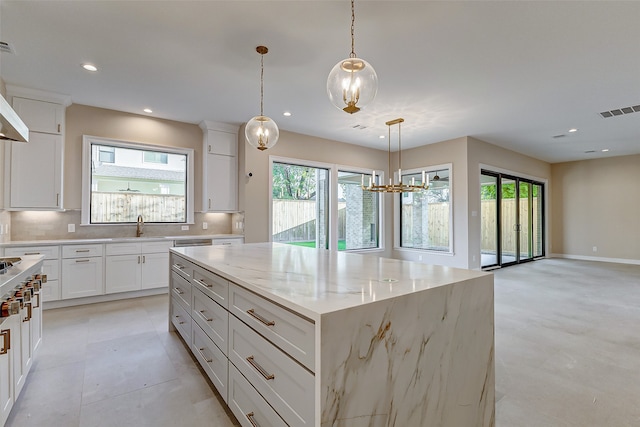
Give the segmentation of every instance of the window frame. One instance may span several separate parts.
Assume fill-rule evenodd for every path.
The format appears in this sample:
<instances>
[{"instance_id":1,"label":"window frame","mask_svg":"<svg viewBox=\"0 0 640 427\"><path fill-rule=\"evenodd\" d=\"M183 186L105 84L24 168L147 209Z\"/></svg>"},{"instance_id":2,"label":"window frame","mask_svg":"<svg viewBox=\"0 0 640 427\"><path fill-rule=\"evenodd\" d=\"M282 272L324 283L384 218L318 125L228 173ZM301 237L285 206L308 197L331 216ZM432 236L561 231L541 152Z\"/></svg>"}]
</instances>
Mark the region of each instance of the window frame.
<instances>
[{"instance_id":1,"label":"window frame","mask_svg":"<svg viewBox=\"0 0 640 427\"><path fill-rule=\"evenodd\" d=\"M185 225L194 224L194 150L190 148L174 147L166 146L109 138L98 137L89 135L83 135L82 144L83 149L82 154L82 189L81 212L81 221L80 225L101 226L117 226L121 225L134 224L134 222L92 223L90 219L91 179L92 168L91 165L91 148L93 144L132 149L144 151L157 151L186 156L186 207L186 217L184 222L169 222L155 223L165 225L178 224Z\"/></svg>"},{"instance_id":2,"label":"window frame","mask_svg":"<svg viewBox=\"0 0 640 427\"><path fill-rule=\"evenodd\" d=\"M269 155L269 184L268 188L269 194L268 225L268 230L269 242L273 242L273 163L282 163L308 167L327 169L329 174L329 250L338 251L338 172L342 171L360 173L370 176L373 169L333 163L328 163L308 160ZM378 197L379 232L378 241L378 247L372 248L343 250L339 252L348 253L360 253L383 252L385 248L384 206L384 197ZM384 182L384 172L375 170L378 178L379 182Z\"/></svg>"},{"instance_id":3,"label":"window frame","mask_svg":"<svg viewBox=\"0 0 640 427\"><path fill-rule=\"evenodd\" d=\"M454 180L452 163L444 163L446 164L433 165L410 169L402 170L402 175L420 174L423 170L428 174L447 169L449 174L449 243L449 247L447 251L439 250L418 248L401 246L401 211L402 207L401 198L403 193L394 194L394 250L400 251L413 252L424 254L455 256L454 247L454 195L453 186ZM398 180L397 172L394 172L394 178Z\"/></svg>"}]
</instances>

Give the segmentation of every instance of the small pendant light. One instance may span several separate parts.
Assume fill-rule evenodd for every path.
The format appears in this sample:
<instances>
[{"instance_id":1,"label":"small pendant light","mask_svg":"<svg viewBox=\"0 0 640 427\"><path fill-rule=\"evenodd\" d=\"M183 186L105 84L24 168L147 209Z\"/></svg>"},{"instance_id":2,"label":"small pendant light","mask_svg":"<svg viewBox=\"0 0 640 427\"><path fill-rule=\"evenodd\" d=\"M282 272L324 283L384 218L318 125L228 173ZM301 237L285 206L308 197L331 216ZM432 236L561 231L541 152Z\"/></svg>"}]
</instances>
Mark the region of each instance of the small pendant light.
<instances>
[{"instance_id":1,"label":"small pendant light","mask_svg":"<svg viewBox=\"0 0 640 427\"><path fill-rule=\"evenodd\" d=\"M355 15L354 0L351 0L351 52L348 58L342 60L335 65L328 76L327 83L327 91L330 101L338 108L350 114L360 111L363 107L372 102L376 95L378 86L377 74L371 65L366 61L356 56L354 49L354 29Z\"/></svg>"},{"instance_id":2,"label":"small pendant light","mask_svg":"<svg viewBox=\"0 0 640 427\"><path fill-rule=\"evenodd\" d=\"M254 117L248 121L245 127L245 136L248 143L259 150L263 151L274 146L279 138L279 130L277 124L270 118L263 115L263 99L264 87L263 80L264 72L263 59L265 54L268 53L268 48L264 46L259 46L255 49L261 56L261 74L260 81L261 85L260 98L260 115Z\"/></svg>"}]
</instances>

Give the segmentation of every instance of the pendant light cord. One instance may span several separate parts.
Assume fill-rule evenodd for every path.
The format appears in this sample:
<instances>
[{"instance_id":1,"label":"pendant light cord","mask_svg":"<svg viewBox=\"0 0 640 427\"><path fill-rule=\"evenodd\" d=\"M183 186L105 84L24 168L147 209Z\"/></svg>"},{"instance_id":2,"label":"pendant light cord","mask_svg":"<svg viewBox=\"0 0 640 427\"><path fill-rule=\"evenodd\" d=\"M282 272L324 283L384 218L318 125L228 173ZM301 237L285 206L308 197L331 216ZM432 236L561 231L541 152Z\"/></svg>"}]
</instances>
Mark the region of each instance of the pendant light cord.
<instances>
[{"instance_id":1,"label":"pendant light cord","mask_svg":"<svg viewBox=\"0 0 640 427\"><path fill-rule=\"evenodd\" d=\"M260 104L260 116L263 116L263 83L264 69L263 64L264 54L261 54L261 76L260 78L261 82L260 99L261 97Z\"/></svg>"},{"instance_id":2,"label":"pendant light cord","mask_svg":"<svg viewBox=\"0 0 640 427\"><path fill-rule=\"evenodd\" d=\"M351 13L352 11L351 18L351 49L350 58L356 58L355 50L354 48L355 44L354 31L355 25L354 27L355 19L355 11L354 0L351 0Z\"/></svg>"}]
</instances>

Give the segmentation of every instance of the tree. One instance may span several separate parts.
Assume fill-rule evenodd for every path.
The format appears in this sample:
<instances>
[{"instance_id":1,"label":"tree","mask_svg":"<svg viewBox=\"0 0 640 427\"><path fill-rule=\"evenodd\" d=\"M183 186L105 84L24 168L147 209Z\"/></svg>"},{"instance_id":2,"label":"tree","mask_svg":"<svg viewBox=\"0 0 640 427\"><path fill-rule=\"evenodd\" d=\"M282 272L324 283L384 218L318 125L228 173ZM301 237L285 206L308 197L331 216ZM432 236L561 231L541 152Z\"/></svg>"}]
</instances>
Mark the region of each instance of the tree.
<instances>
[{"instance_id":1,"label":"tree","mask_svg":"<svg viewBox=\"0 0 640 427\"><path fill-rule=\"evenodd\" d=\"M299 200L308 200L313 199L316 195L316 169L302 166L277 163L274 162L272 175L273 179L272 186L272 194L274 199Z\"/></svg>"}]
</instances>

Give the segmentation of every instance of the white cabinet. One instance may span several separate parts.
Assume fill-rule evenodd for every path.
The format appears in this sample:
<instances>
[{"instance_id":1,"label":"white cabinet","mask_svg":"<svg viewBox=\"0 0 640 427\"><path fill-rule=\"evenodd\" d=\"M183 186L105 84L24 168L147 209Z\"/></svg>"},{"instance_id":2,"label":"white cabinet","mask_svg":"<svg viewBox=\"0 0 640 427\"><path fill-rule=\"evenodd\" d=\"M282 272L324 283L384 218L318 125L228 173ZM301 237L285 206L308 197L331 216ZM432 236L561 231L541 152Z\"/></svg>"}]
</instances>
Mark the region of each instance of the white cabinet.
<instances>
[{"instance_id":1,"label":"white cabinet","mask_svg":"<svg viewBox=\"0 0 640 427\"><path fill-rule=\"evenodd\" d=\"M61 135L65 117L65 108L62 104L14 96L13 99L13 107L16 112L23 120L31 132L57 134Z\"/></svg>"},{"instance_id":2,"label":"white cabinet","mask_svg":"<svg viewBox=\"0 0 640 427\"><path fill-rule=\"evenodd\" d=\"M63 259L62 260L62 299L66 299L99 295L104 294L103 285L103 269L102 244L91 244L89 245L68 245L62 246Z\"/></svg>"},{"instance_id":3,"label":"white cabinet","mask_svg":"<svg viewBox=\"0 0 640 427\"><path fill-rule=\"evenodd\" d=\"M9 191L5 203L11 209L62 209L62 169L63 141L61 135L30 132L30 141L26 144L5 144L7 163Z\"/></svg>"},{"instance_id":4,"label":"white cabinet","mask_svg":"<svg viewBox=\"0 0 640 427\"><path fill-rule=\"evenodd\" d=\"M20 348L19 339L11 332L16 330L18 316L14 315L6 318L0 318L0 425L4 425L13 406L15 398L13 380L14 379L13 366L16 353L16 346Z\"/></svg>"},{"instance_id":5,"label":"white cabinet","mask_svg":"<svg viewBox=\"0 0 640 427\"><path fill-rule=\"evenodd\" d=\"M203 211L210 212L233 212L238 210L238 187L237 128L228 124L203 121L200 125L203 131Z\"/></svg>"},{"instance_id":6,"label":"white cabinet","mask_svg":"<svg viewBox=\"0 0 640 427\"><path fill-rule=\"evenodd\" d=\"M168 274L170 241L161 241L159 242L135 242L111 243L106 245L105 276L106 294L113 293L167 287L169 282Z\"/></svg>"},{"instance_id":7,"label":"white cabinet","mask_svg":"<svg viewBox=\"0 0 640 427\"><path fill-rule=\"evenodd\" d=\"M65 105L69 105L70 101L69 97L7 85L7 92L12 99L13 107L29 129L29 144L5 144L5 208L12 210L63 210L64 131L65 127Z\"/></svg>"}]
</instances>

